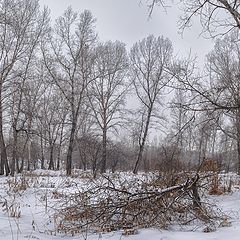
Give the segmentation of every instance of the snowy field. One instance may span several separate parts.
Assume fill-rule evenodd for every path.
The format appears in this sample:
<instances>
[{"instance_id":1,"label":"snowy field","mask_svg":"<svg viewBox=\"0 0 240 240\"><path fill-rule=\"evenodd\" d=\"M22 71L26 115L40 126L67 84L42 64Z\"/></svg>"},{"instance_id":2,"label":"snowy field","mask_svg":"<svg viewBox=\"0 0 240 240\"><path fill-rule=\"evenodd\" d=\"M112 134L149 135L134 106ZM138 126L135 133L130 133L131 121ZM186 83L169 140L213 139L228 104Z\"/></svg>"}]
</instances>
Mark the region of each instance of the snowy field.
<instances>
[{"instance_id":1,"label":"snowy field","mask_svg":"<svg viewBox=\"0 0 240 240\"><path fill-rule=\"evenodd\" d=\"M88 180L87 176L69 178L60 172L43 172L39 171L27 176L5 177L0 177L0 199L1 203L0 218L0 240L24 240L28 239L55 240L65 239L70 240L79 239L77 240L86 239L92 240L103 239L116 240L120 239L137 240L183 240L239 240L240 238L240 191L238 185L233 185L231 193L218 196L208 196L212 201L216 202L218 207L222 209L230 218L229 220L230 226L226 227L219 227L215 232L204 233L201 228L197 228L193 231L180 231L173 227L171 230L151 229L140 229L137 234L133 235L124 236L121 231L106 233L97 233L79 234L72 236L67 234L56 232L57 219L55 219L54 215L58 207L59 195L69 193L88 185ZM131 177L129 176L125 179L129 180Z\"/></svg>"}]
</instances>

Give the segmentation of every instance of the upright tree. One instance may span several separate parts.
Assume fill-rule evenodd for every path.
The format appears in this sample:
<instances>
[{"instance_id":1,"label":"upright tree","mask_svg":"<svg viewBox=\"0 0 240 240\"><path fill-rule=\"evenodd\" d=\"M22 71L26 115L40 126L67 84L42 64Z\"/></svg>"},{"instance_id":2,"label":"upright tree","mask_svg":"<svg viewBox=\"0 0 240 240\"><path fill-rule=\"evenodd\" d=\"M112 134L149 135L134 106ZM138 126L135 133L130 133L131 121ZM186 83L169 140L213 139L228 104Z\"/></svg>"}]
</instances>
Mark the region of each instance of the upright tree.
<instances>
[{"instance_id":1,"label":"upright tree","mask_svg":"<svg viewBox=\"0 0 240 240\"><path fill-rule=\"evenodd\" d=\"M128 60L126 51L124 43L118 42L110 42L110 41L100 45L96 49L96 58L95 69L96 79L89 84L88 93L89 101L93 114L93 116L98 127L100 128L102 137L102 152L101 171L102 173L106 171L107 147L107 133L112 129L116 129L117 125L119 125L121 118L121 112L123 108L126 96L127 86L126 78L128 70Z\"/></svg>"},{"instance_id":2,"label":"upright tree","mask_svg":"<svg viewBox=\"0 0 240 240\"><path fill-rule=\"evenodd\" d=\"M9 96L9 92L4 91L8 89L10 81L14 78L18 78L19 80L24 82L27 77L28 79L29 67L31 64L40 38L48 21L48 11L44 10L41 14L38 2L37 0L7 0L0 2L0 67L0 136L1 158L1 163L0 174L9 173L9 169L6 149L3 128L4 105L7 101L7 96ZM18 119L17 120L19 114L17 110L14 115L12 123L15 141L16 141L16 126ZM15 155L16 150L13 148L13 157L11 165L11 171L13 175L15 171L16 153ZM21 95L19 101L21 102Z\"/></svg>"},{"instance_id":3,"label":"upright tree","mask_svg":"<svg viewBox=\"0 0 240 240\"><path fill-rule=\"evenodd\" d=\"M71 175L72 163L72 155L75 135L76 133L78 120L83 101L86 96L86 88L90 81L92 81L93 71L92 65L93 60L92 53L97 36L94 30L94 26L95 20L90 12L86 10L83 13L79 14L70 8L68 8L61 17L57 19L56 24L50 37L48 45L43 45L43 54L46 66L52 78L53 82L59 89L68 104L70 125L70 132L68 149L67 154L66 167L67 175Z\"/></svg>"},{"instance_id":4,"label":"upright tree","mask_svg":"<svg viewBox=\"0 0 240 240\"><path fill-rule=\"evenodd\" d=\"M172 45L169 40L162 37L155 38L154 36L150 35L150 36L137 43L135 43L131 50L131 74L136 94L140 104L141 123L139 139L138 138L139 148L133 172L137 173L139 165L142 159L144 149L152 119L155 116L159 116L158 111L159 104L163 103L163 91L166 86L169 82L171 78L169 71L171 62L172 52Z\"/></svg>"},{"instance_id":5,"label":"upright tree","mask_svg":"<svg viewBox=\"0 0 240 240\"><path fill-rule=\"evenodd\" d=\"M228 106L230 108L222 109L218 110L220 116L222 116L218 118L223 121L217 121L220 128L222 130L231 137L235 139L237 143L238 167L238 174L240 174L240 45L238 35L239 34L235 32L230 35L225 36L223 40L218 40L215 45L214 49L208 56L208 65L209 75L211 83L211 91L213 92L212 96L215 95L213 104L212 105ZM231 131L228 127L226 123L230 123L233 128ZM224 120L228 119L228 121L224 121Z\"/></svg>"}]
</instances>

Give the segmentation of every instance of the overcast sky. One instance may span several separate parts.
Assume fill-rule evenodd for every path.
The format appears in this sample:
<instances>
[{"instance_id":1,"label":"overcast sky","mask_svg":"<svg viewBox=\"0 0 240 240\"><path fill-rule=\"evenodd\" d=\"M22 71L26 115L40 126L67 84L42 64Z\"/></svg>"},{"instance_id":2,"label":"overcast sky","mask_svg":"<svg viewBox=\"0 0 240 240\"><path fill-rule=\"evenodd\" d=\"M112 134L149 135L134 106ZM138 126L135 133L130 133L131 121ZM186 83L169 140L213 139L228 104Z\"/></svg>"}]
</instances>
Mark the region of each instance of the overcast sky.
<instances>
[{"instance_id":1,"label":"overcast sky","mask_svg":"<svg viewBox=\"0 0 240 240\"><path fill-rule=\"evenodd\" d=\"M124 42L129 49L133 43L142 39L150 34L167 37L172 41L175 53L181 56L187 55L191 48L191 53L198 55L199 62L203 62L205 54L211 50L213 46L211 40L199 36L201 29L197 21L190 30L185 31L184 35L182 37L178 32L178 28L177 24L180 13L177 5L168 8L167 13L161 8L156 7L151 18L149 19L146 5L145 5L145 0L142 0L142 4L140 4L140 0L39 0L41 5L45 5L50 8L52 17L53 19L61 15L70 4L75 11L82 11L86 9L90 10L97 19L96 25L96 29L101 40L119 40Z\"/></svg>"}]
</instances>

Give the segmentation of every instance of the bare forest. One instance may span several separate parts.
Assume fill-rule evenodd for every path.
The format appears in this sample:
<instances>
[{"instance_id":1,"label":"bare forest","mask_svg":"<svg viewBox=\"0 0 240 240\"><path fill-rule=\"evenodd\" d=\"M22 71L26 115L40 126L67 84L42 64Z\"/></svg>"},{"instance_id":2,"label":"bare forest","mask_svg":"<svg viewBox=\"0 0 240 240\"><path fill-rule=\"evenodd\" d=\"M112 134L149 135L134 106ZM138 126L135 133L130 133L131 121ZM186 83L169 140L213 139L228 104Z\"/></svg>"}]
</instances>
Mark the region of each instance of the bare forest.
<instances>
[{"instance_id":1,"label":"bare forest","mask_svg":"<svg viewBox=\"0 0 240 240\"><path fill-rule=\"evenodd\" d=\"M238 41L239 33L238 26L224 32L222 37L216 40L215 48L209 53L202 72L190 55L188 59L179 59L174 56L172 42L163 36L149 36L136 42L128 52L124 43L117 41L102 42L98 37L95 27L96 20L90 11L76 12L69 7L54 23L50 22L50 13L48 9L40 9L37 1L2 1L1 6L1 26L0 113L0 134L1 158L0 173L8 175L36 169L66 170L66 175L71 175L71 169L91 170L93 174L119 170L141 171L178 171L182 169L198 169L205 160L215 161L220 170L240 171L240 125L239 100L240 96L239 79L240 45ZM128 107L130 101L134 102L135 108Z\"/></svg>"},{"instance_id":2,"label":"bare forest","mask_svg":"<svg viewBox=\"0 0 240 240\"><path fill-rule=\"evenodd\" d=\"M180 32L190 27L192 19L199 18L202 28L202 33L213 39L215 43L213 48L207 55L204 63L199 64L192 54L187 57L176 56L171 40L164 36L149 35L130 46L120 41L102 41L98 35L95 16L88 10L76 11L69 7L56 20L52 20L50 10L46 7L40 7L38 0L0 0L0 175L14 177L26 175L30 179L35 170L50 172L60 172L66 177L76 177L78 172L91 180L91 190L83 189L76 195L64 195L57 218L61 220L57 230L77 235L80 230L100 227L102 231L113 231L117 229L124 229L126 235L134 234L135 228L125 226L131 222L142 228L147 221L152 226L167 227L174 221L181 225L197 219L208 225L226 218L202 202L201 192L208 185L208 192L217 193L230 191L232 182L227 185L219 180L219 174L240 173L240 2L227 0L179 1L182 5L182 15L179 21ZM169 12L166 0L141 1L148 10L149 18L156 8ZM145 176L130 184L120 176L125 173L135 179L141 174ZM60 198L60 193L56 192L56 199ZM155 191L159 186L162 191Z\"/></svg>"}]
</instances>

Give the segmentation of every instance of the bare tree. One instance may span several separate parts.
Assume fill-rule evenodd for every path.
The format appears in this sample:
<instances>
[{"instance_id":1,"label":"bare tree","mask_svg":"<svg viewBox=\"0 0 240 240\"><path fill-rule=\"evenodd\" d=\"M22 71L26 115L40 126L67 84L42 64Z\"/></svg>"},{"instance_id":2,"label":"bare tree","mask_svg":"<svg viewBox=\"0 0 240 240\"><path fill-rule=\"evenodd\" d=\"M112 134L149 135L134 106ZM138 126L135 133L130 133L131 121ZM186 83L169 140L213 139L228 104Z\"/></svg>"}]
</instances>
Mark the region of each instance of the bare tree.
<instances>
[{"instance_id":1,"label":"bare tree","mask_svg":"<svg viewBox=\"0 0 240 240\"><path fill-rule=\"evenodd\" d=\"M182 26L181 24L182 29L191 26L191 21L194 16L199 16L200 22L203 28L203 32L206 31L213 37L224 34L231 31L236 28L240 31L240 4L238 0L198 0L190 1L184 0L182 1L184 13L181 18Z\"/></svg>"},{"instance_id":2,"label":"bare tree","mask_svg":"<svg viewBox=\"0 0 240 240\"><path fill-rule=\"evenodd\" d=\"M148 134L151 123L153 117L159 116L157 107L163 102L163 91L166 86L170 81L171 77L168 70L171 64L172 48L171 42L167 39L160 37L156 38L152 36L150 36L135 44L134 45L131 50L131 68L133 83L137 97L140 103L141 112L141 122L139 132L139 137L138 141L139 145L139 149L133 172L137 173L139 165L142 159L144 148Z\"/></svg>"},{"instance_id":3,"label":"bare tree","mask_svg":"<svg viewBox=\"0 0 240 240\"><path fill-rule=\"evenodd\" d=\"M24 112L23 110L26 105L26 89L31 87L36 80L37 84L42 82L38 73L36 70L36 66L38 66L39 60L37 56L39 49L39 42L44 36L45 32L48 27L48 17L49 13L46 9L41 13L38 5L33 5L32 9L28 9L28 14L33 19L29 23L29 33L25 37L30 39L26 44L25 55L22 56L20 60L16 63L17 67L14 71L14 77L8 82L12 89L12 100L10 103L12 118L13 144L12 151L11 174L13 175L17 167L17 172L20 172L17 153L18 141L18 135L19 131L26 131L25 127L26 119L30 117L29 114L31 112ZM31 102L39 96L31 96L34 98L28 99ZM25 8L29 8L28 4ZM37 90L36 94L40 93ZM34 104L36 104L36 100ZM25 117L22 116L25 115Z\"/></svg>"},{"instance_id":4,"label":"bare tree","mask_svg":"<svg viewBox=\"0 0 240 240\"><path fill-rule=\"evenodd\" d=\"M0 61L1 65L0 72L0 134L1 156L1 168L0 173L3 174L5 169L5 173L8 174L9 172L8 162L4 137L3 128L3 121L4 101L8 96L4 94L4 90L8 81L16 77L16 72L19 78L25 79L29 68L29 65L33 56L38 42L48 18L48 14L46 10L42 13L40 13L38 1L36 0L10 0L8 1L2 1L0 5L0 29L1 34L0 39L0 44L1 48L0 53ZM15 156L13 156L13 160L11 166L13 175L15 171ZM14 128L16 124L16 119L17 113L13 122ZM20 65L22 70L19 72Z\"/></svg>"},{"instance_id":5,"label":"bare tree","mask_svg":"<svg viewBox=\"0 0 240 240\"><path fill-rule=\"evenodd\" d=\"M195 113L189 113L183 106L188 100L186 92L181 89L181 87L176 84L176 88L174 90L174 94L173 98L170 103L170 120L171 118L170 126L168 129L169 133L166 138L162 147L165 153L166 152L165 157L168 153L172 155L171 160L176 155L178 156L172 164L174 168L178 168L180 163L187 163L190 159L188 161L188 157L186 153L188 147L192 140L192 135L189 131L195 119ZM172 148L169 152L164 150L167 148ZM169 163L172 161L168 161Z\"/></svg>"},{"instance_id":6,"label":"bare tree","mask_svg":"<svg viewBox=\"0 0 240 240\"><path fill-rule=\"evenodd\" d=\"M237 143L238 165L238 174L240 174L240 66L240 45L237 32L227 36L225 36L223 40L218 40L215 45L214 49L208 56L208 68L210 75L211 86L211 90L215 93L215 102L223 105L230 106L234 106L234 108L230 107L227 111L219 110L220 118L222 121L218 121L219 126L221 130L222 130L231 137L235 139ZM232 131L225 128L227 124L225 123L230 123L234 129ZM228 121L224 121L224 120L228 119Z\"/></svg>"},{"instance_id":7,"label":"bare tree","mask_svg":"<svg viewBox=\"0 0 240 240\"><path fill-rule=\"evenodd\" d=\"M67 111L65 102L62 96L59 92L59 89L56 89L56 86L50 85L45 90L45 92L41 98L41 106L39 106L38 113L36 119L38 123L37 126L36 132L41 139L39 140L46 142L48 146L48 158L49 162L48 169L59 169L59 163L56 161L57 157L57 151L60 146L62 136L63 126L66 122L66 116L68 111ZM41 158L43 159L46 157L44 156ZM44 147L42 150L44 151ZM42 147L42 142L41 145Z\"/></svg>"},{"instance_id":8,"label":"bare tree","mask_svg":"<svg viewBox=\"0 0 240 240\"><path fill-rule=\"evenodd\" d=\"M191 26L193 17L198 17L203 28L203 32L209 32L210 36L215 37L218 35L223 35L235 29L240 30L240 4L239 0L195 0L191 1L187 0L178 0L174 2L180 2L180 7L183 13L180 19L180 27L183 31L187 27ZM166 7L166 1L162 0L151 0L150 4L148 4L149 10L149 14L151 15L155 6L160 5Z\"/></svg>"},{"instance_id":9,"label":"bare tree","mask_svg":"<svg viewBox=\"0 0 240 240\"><path fill-rule=\"evenodd\" d=\"M186 74L176 74L178 79L184 87L183 90L188 92L189 99L188 103L184 103L182 106L189 111L196 112L205 112L200 115L205 115L201 122L204 121L207 128L205 126L205 137L210 138L217 138L210 134L212 133L216 134L216 128L222 131L230 137L235 139L237 143L238 155L240 155L239 149L240 149L239 141L240 137L239 131L239 111L240 105L239 100L240 96L239 89L240 89L239 82L239 68L240 50L238 38L238 31L234 31L231 35L227 35L221 40L217 40L213 51L208 56L207 74L204 76L199 76L198 74L194 74L194 66L187 62L181 66L179 72ZM209 126L213 124L214 121L216 126L209 129ZM238 156L238 171L239 173L240 160Z\"/></svg>"},{"instance_id":10,"label":"bare tree","mask_svg":"<svg viewBox=\"0 0 240 240\"><path fill-rule=\"evenodd\" d=\"M107 133L112 129L116 130L117 125L121 122L122 116L121 118L120 114L123 108L125 98L127 89L126 76L128 64L127 54L125 49L125 45L120 42L107 42L104 44L99 44L96 50L97 58L95 67L97 76L95 80L91 82L89 86L88 91L89 102L92 109L96 124L101 129L102 133L102 154L101 171L102 173L106 171L107 147Z\"/></svg>"},{"instance_id":11,"label":"bare tree","mask_svg":"<svg viewBox=\"0 0 240 240\"><path fill-rule=\"evenodd\" d=\"M80 163L82 166L84 171L90 168L92 171L93 176L96 177L98 169L99 169L100 162L99 159L101 159L101 141L98 137L94 136L91 136L90 134L88 135L84 135L77 139L77 146L79 151Z\"/></svg>"},{"instance_id":12,"label":"bare tree","mask_svg":"<svg viewBox=\"0 0 240 240\"><path fill-rule=\"evenodd\" d=\"M94 26L95 20L89 11L84 11L83 13L79 14L75 12L70 8L68 8L61 17L58 18L53 32L53 36L50 38L48 46L43 46L43 54L46 66L54 82L61 92L61 93L65 98L68 104L71 124L70 135L66 164L67 175L71 175L72 161L72 156L75 134L76 132L78 119L82 105L88 83L92 80L92 49L96 39L96 34L94 31Z\"/></svg>"}]
</instances>

